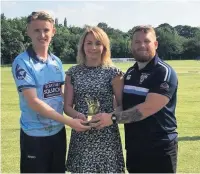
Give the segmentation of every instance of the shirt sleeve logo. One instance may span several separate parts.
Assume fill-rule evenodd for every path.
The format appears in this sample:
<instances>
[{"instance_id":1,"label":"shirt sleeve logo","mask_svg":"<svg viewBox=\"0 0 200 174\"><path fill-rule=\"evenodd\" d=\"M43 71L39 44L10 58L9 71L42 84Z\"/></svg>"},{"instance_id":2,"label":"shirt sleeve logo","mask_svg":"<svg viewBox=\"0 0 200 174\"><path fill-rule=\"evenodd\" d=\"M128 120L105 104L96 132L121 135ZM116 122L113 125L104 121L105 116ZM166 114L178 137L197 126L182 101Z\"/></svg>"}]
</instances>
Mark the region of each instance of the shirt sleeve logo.
<instances>
[{"instance_id":1,"label":"shirt sleeve logo","mask_svg":"<svg viewBox=\"0 0 200 174\"><path fill-rule=\"evenodd\" d=\"M168 86L167 82L165 82L160 85L160 89L162 89L168 91L169 89L169 84Z\"/></svg>"},{"instance_id":2,"label":"shirt sleeve logo","mask_svg":"<svg viewBox=\"0 0 200 174\"><path fill-rule=\"evenodd\" d=\"M45 98L49 98L57 96L60 96L61 94L61 84L62 86L61 82L51 82L49 83L44 85L43 88L43 97Z\"/></svg>"},{"instance_id":3,"label":"shirt sleeve logo","mask_svg":"<svg viewBox=\"0 0 200 174\"><path fill-rule=\"evenodd\" d=\"M61 71L60 70L58 66L55 66L55 70L57 71Z\"/></svg>"},{"instance_id":4,"label":"shirt sleeve logo","mask_svg":"<svg viewBox=\"0 0 200 174\"><path fill-rule=\"evenodd\" d=\"M27 72L17 64L15 71L16 77L18 80L23 80L26 76Z\"/></svg>"},{"instance_id":5,"label":"shirt sleeve logo","mask_svg":"<svg viewBox=\"0 0 200 174\"><path fill-rule=\"evenodd\" d=\"M53 66L54 70L56 73L60 73L61 71L59 67L60 66L54 65Z\"/></svg>"}]
</instances>

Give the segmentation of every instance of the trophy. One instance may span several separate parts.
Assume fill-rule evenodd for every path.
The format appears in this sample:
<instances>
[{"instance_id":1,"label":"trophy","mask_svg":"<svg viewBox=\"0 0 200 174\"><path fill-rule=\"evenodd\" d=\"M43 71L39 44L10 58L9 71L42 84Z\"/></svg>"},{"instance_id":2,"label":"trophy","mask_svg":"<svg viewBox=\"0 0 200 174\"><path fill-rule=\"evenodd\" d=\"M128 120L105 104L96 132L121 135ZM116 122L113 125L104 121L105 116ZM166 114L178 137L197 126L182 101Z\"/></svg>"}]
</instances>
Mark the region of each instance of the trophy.
<instances>
[{"instance_id":1,"label":"trophy","mask_svg":"<svg viewBox=\"0 0 200 174\"><path fill-rule=\"evenodd\" d=\"M97 98L95 97L93 97L87 96L85 99L86 102L88 107L88 119L87 117L88 122L90 122L92 118L92 116L98 113L99 113L100 104Z\"/></svg>"}]
</instances>

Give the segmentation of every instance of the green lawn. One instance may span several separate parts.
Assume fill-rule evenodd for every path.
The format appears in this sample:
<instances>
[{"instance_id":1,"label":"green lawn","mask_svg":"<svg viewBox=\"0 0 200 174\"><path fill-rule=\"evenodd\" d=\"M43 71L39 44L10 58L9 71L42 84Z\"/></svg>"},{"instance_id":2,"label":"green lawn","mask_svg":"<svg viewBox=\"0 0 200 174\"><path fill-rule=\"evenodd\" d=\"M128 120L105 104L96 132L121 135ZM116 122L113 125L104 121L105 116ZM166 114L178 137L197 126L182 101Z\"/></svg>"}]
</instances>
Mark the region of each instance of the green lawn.
<instances>
[{"instance_id":1,"label":"green lawn","mask_svg":"<svg viewBox=\"0 0 200 174\"><path fill-rule=\"evenodd\" d=\"M200 105L200 61L167 61L176 71L178 75L179 80L178 101L176 113L177 118L178 122L179 142L178 167L178 172L181 173L189 172L192 173L196 173L200 172ZM1 111L1 170L2 173L19 173L19 115L20 115L18 103L18 96L12 76L10 67L2 67L1 70L1 102L2 106ZM124 71L132 64L130 63L120 63L115 64ZM124 126L120 125L121 134L123 143L124 147L124 140L123 127ZM70 139L70 130L71 129L67 128L67 132L68 140ZM72 65L64 65L64 69L66 70Z\"/></svg>"}]
</instances>

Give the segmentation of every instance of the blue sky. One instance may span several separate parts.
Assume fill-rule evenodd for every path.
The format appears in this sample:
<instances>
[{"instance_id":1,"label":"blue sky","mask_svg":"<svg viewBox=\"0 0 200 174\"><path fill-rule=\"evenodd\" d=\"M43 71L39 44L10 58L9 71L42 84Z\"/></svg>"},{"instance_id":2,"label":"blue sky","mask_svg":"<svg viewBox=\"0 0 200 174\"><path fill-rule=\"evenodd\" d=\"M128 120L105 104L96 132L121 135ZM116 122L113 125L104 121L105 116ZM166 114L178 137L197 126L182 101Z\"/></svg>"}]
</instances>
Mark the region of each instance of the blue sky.
<instances>
[{"instance_id":1,"label":"blue sky","mask_svg":"<svg viewBox=\"0 0 200 174\"><path fill-rule=\"evenodd\" d=\"M175 1L169 0L168 1L160 0L155 1L153 0L127 1L61 1L41 1L37 0L33 1L11 1L5 0L1 2L1 13L4 13L6 17L11 18L23 16L27 16L33 11L44 10L48 11L55 17L59 18L59 23L63 23L64 18L67 17L68 25L72 25L82 27L86 24L89 25L96 25L100 22L104 22L115 29L119 29L126 32L133 27L137 25L142 25L149 24L156 27L160 24L164 23L168 23L173 26L180 25L200 26L200 1L184 0Z\"/></svg>"}]
</instances>

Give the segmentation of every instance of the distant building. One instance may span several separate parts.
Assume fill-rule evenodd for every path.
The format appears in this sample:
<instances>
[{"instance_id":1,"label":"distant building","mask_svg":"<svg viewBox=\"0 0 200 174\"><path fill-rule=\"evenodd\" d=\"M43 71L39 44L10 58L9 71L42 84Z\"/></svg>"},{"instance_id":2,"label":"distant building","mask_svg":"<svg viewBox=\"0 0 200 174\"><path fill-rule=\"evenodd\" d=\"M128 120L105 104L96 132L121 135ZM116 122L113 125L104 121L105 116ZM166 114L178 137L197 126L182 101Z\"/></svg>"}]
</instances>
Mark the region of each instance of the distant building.
<instances>
[{"instance_id":1,"label":"distant building","mask_svg":"<svg viewBox=\"0 0 200 174\"><path fill-rule=\"evenodd\" d=\"M112 58L112 61L115 62L134 62L136 60L133 58Z\"/></svg>"},{"instance_id":2,"label":"distant building","mask_svg":"<svg viewBox=\"0 0 200 174\"><path fill-rule=\"evenodd\" d=\"M200 56L198 56L197 55L196 60L200 60Z\"/></svg>"}]
</instances>

